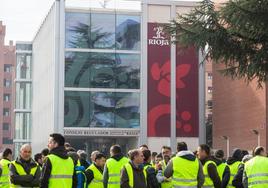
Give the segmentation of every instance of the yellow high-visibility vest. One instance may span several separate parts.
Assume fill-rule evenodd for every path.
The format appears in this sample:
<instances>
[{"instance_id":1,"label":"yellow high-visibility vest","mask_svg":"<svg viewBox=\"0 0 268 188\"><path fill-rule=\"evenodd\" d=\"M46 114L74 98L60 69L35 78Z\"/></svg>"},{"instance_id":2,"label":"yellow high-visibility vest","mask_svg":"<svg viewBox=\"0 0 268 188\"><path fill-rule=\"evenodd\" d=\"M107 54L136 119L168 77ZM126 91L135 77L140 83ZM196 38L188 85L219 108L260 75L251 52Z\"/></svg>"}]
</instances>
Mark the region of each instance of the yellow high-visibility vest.
<instances>
[{"instance_id":1,"label":"yellow high-visibility vest","mask_svg":"<svg viewBox=\"0 0 268 188\"><path fill-rule=\"evenodd\" d=\"M203 172L205 177L205 181L202 187L205 188L214 188L214 186L213 182L209 176L208 171L208 165L212 164L216 166L214 167L217 168L217 167L216 163L210 160L209 160L204 164L203 168Z\"/></svg>"},{"instance_id":2,"label":"yellow high-visibility vest","mask_svg":"<svg viewBox=\"0 0 268 188\"><path fill-rule=\"evenodd\" d=\"M248 188L264 188L268 187L268 158L260 156L255 156L255 157L245 163L245 171L248 178Z\"/></svg>"},{"instance_id":3,"label":"yellow high-visibility vest","mask_svg":"<svg viewBox=\"0 0 268 188\"><path fill-rule=\"evenodd\" d=\"M94 178L93 179L89 185L88 184L88 188L101 188L105 187L103 185L103 175L99 170L94 164L92 164L87 168L91 170L92 170Z\"/></svg>"},{"instance_id":4,"label":"yellow high-visibility vest","mask_svg":"<svg viewBox=\"0 0 268 188\"><path fill-rule=\"evenodd\" d=\"M125 168L128 175L129 180L129 184L130 188L133 188L134 186L134 180L133 169L130 163L128 163L124 165ZM147 175L146 170L148 167L145 169L144 167L143 172L145 180L144 178L144 180L147 185Z\"/></svg>"},{"instance_id":5,"label":"yellow high-visibility vest","mask_svg":"<svg viewBox=\"0 0 268 188\"><path fill-rule=\"evenodd\" d=\"M108 171L108 176L109 176L108 180L108 184L107 188L120 188L120 172L124 165L128 163L129 161L129 159L125 157L123 157L118 161L112 158L108 159L106 163L106 164Z\"/></svg>"},{"instance_id":6,"label":"yellow high-visibility vest","mask_svg":"<svg viewBox=\"0 0 268 188\"><path fill-rule=\"evenodd\" d=\"M12 161L11 164L14 165L15 168L17 173L20 175L27 175L27 174L24 169L23 166L15 161ZM38 164L36 164L36 166L32 168L31 167L30 174L34 176L37 170L38 166ZM11 183L10 188L19 188L23 186L20 185L16 185Z\"/></svg>"},{"instance_id":7,"label":"yellow high-visibility vest","mask_svg":"<svg viewBox=\"0 0 268 188\"><path fill-rule=\"evenodd\" d=\"M168 181L165 181L161 183L161 188L173 188L172 178L169 178ZM162 160L161 162L162 168L162 173L164 176L164 172L165 170L167 165L165 161L166 160Z\"/></svg>"},{"instance_id":8,"label":"yellow high-visibility vest","mask_svg":"<svg viewBox=\"0 0 268 188\"><path fill-rule=\"evenodd\" d=\"M199 162L197 158L193 161L188 160L181 157L174 157L173 159L172 157L173 167L173 174L172 179L173 187L197 187L198 183L197 179L198 175L199 167Z\"/></svg>"},{"instance_id":9,"label":"yellow high-visibility vest","mask_svg":"<svg viewBox=\"0 0 268 188\"><path fill-rule=\"evenodd\" d=\"M2 159L1 161L0 159L0 164L2 168L2 175L0 177L0 188L10 188L9 172L9 164L12 162L6 159Z\"/></svg>"},{"instance_id":10,"label":"yellow high-visibility vest","mask_svg":"<svg viewBox=\"0 0 268 188\"><path fill-rule=\"evenodd\" d=\"M241 163L242 162L238 161L230 165L228 165L230 169L230 178L227 188L235 188L232 184L232 182L234 178L235 175L237 174L239 166Z\"/></svg>"},{"instance_id":11,"label":"yellow high-visibility vest","mask_svg":"<svg viewBox=\"0 0 268 188\"><path fill-rule=\"evenodd\" d=\"M51 154L47 156L51 163L52 168L48 186L50 188L72 188L74 169L74 163L73 161L69 156L68 159L63 159L53 154Z\"/></svg>"}]
</instances>

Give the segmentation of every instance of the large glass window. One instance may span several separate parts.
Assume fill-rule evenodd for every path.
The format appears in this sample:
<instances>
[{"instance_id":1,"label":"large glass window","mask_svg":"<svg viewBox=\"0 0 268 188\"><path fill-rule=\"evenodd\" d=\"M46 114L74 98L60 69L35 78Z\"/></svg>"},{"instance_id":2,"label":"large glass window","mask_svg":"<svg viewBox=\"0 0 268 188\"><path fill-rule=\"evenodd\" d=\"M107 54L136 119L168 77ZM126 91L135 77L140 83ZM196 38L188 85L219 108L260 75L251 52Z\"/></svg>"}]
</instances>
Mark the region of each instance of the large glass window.
<instances>
[{"instance_id":1,"label":"large glass window","mask_svg":"<svg viewBox=\"0 0 268 188\"><path fill-rule=\"evenodd\" d=\"M15 139L22 139L29 140L31 137L30 132L31 134L31 114L29 113L16 113L15 126Z\"/></svg>"},{"instance_id":2,"label":"large glass window","mask_svg":"<svg viewBox=\"0 0 268 188\"><path fill-rule=\"evenodd\" d=\"M89 99L90 97L90 93L86 92L75 92L69 91L71 92L65 92L65 96L64 113L64 118L65 116L64 123L65 127L88 127L90 122L90 112L89 107L90 109L90 103Z\"/></svg>"},{"instance_id":3,"label":"large glass window","mask_svg":"<svg viewBox=\"0 0 268 188\"><path fill-rule=\"evenodd\" d=\"M66 52L65 55L65 87L85 87L85 88L89 87L89 76L90 70L89 72L90 66L90 55L89 53L75 52Z\"/></svg>"},{"instance_id":4,"label":"large glass window","mask_svg":"<svg viewBox=\"0 0 268 188\"><path fill-rule=\"evenodd\" d=\"M117 14L99 13L82 13L66 12L65 33L66 33L65 40L65 44L66 48L78 48L101 49L114 49L115 47L119 50L140 50L140 16L136 15Z\"/></svg>"},{"instance_id":5,"label":"large glass window","mask_svg":"<svg viewBox=\"0 0 268 188\"><path fill-rule=\"evenodd\" d=\"M138 54L116 54L116 78L117 88L128 89L139 89L140 87L140 55Z\"/></svg>"},{"instance_id":6,"label":"large glass window","mask_svg":"<svg viewBox=\"0 0 268 188\"><path fill-rule=\"evenodd\" d=\"M19 109L30 109L31 107L31 83L19 82L17 83L16 84L16 108Z\"/></svg>"},{"instance_id":7,"label":"large glass window","mask_svg":"<svg viewBox=\"0 0 268 188\"><path fill-rule=\"evenodd\" d=\"M4 64L4 72L8 73L12 71L11 70L12 65L10 64Z\"/></svg>"},{"instance_id":8,"label":"large glass window","mask_svg":"<svg viewBox=\"0 0 268 188\"><path fill-rule=\"evenodd\" d=\"M86 13L76 13L66 12L65 23L66 27L65 32L66 33L65 40L65 44L66 48L91 48L90 33L90 14Z\"/></svg>"},{"instance_id":9,"label":"large glass window","mask_svg":"<svg viewBox=\"0 0 268 188\"><path fill-rule=\"evenodd\" d=\"M31 54L17 54L17 61L16 74L16 78L19 79L31 79L31 56L32 58Z\"/></svg>"},{"instance_id":10,"label":"large glass window","mask_svg":"<svg viewBox=\"0 0 268 188\"><path fill-rule=\"evenodd\" d=\"M108 14L98 13L94 13L92 14L91 15L91 36L92 48L114 48L115 44L115 14Z\"/></svg>"},{"instance_id":11,"label":"large glass window","mask_svg":"<svg viewBox=\"0 0 268 188\"><path fill-rule=\"evenodd\" d=\"M73 87L96 88L110 88L133 89L140 89L140 54L125 54L103 53L74 52L66 52L65 59L65 87Z\"/></svg>"},{"instance_id":12,"label":"large glass window","mask_svg":"<svg viewBox=\"0 0 268 188\"><path fill-rule=\"evenodd\" d=\"M140 16L122 15L117 15L116 18L116 48L122 50L140 50Z\"/></svg>"},{"instance_id":13,"label":"large glass window","mask_svg":"<svg viewBox=\"0 0 268 188\"><path fill-rule=\"evenodd\" d=\"M98 92L87 92L65 91L65 127L99 127L110 128L114 127L121 128L137 128L140 126L139 95L138 93L126 93Z\"/></svg>"}]
</instances>

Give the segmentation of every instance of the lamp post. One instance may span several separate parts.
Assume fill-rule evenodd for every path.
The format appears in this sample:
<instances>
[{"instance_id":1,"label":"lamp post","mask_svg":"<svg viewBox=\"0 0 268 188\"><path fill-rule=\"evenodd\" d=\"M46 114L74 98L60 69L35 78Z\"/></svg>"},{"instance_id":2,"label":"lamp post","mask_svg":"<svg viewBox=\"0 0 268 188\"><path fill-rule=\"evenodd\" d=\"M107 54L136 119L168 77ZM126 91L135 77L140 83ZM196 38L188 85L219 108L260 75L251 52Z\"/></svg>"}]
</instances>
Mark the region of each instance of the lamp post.
<instances>
[{"instance_id":1,"label":"lamp post","mask_svg":"<svg viewBox=\"0 0 268 188\"><path fill-rule=\"evenodd\" d=\"M260 134L258 130L254 129L250 131L254 132L252 133L256 135L257 135L257 141L259 147L260 145Z\"/></svg>"},{"instance_id":2,"label":"lamp post","mask_svg":"<svg viewBox=\"0 0 268 188\"><path fill-rule=\"evenodd\" d=\"M222 136L220 137L224 140L226 140L226 145L227 153L227 157L229 157L230 141L228 136Z\"/></svg>"}]
</instances>

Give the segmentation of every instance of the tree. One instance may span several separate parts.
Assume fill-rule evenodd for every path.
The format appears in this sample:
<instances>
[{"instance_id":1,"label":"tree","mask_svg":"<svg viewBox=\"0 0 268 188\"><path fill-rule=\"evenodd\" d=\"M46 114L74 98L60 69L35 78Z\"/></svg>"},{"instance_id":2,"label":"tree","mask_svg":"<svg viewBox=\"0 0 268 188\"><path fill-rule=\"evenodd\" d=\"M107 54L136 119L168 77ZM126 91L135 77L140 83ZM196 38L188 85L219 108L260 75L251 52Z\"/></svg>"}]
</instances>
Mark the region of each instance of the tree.
<instances>
[{"instance_id":1,"label":"tree","mask_svg":"<svg viewBox=\"0 0 268 188\"><path fill-rule=\"evenodd\" d=\"M225 69L222 71L224 75L228 75L234 78L243 78L247 81L257 80L259 84L267 81L268 65L268 0L231 0L223 4L217 9L212 1L208 0L203 0L200 4L193 9L190 13L183 15L178 15L177 19L172 21L170 25L166 28L173 38L173 42L177 43L184 48L186 47L193 46L202 50L205 55L205 59L210 59L217 63L221 63L225 65Z\"/></svg>"}]
</instances>

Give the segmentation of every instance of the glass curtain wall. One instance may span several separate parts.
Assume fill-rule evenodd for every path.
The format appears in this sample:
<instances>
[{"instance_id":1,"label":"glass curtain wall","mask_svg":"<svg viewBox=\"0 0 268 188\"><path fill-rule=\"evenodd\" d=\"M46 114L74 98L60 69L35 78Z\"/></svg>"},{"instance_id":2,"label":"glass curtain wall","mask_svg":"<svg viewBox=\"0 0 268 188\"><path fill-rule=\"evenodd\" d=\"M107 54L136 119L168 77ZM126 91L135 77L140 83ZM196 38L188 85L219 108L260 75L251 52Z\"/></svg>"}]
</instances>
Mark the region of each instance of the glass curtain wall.
<instances>
[{"instance_id":1,"label":"glass curtain wall","mask_svg":"<svg viewBox=\"0 0 268 188\"><path fill-rule=\"evenodd\" d=\"M141 64L140 45L140 14L115 13L79 12L67 12L65 18L65 107L65 116L64 127L90 127L113 128L140 128L140 68Z\"/></svg>"}]
</instances>

